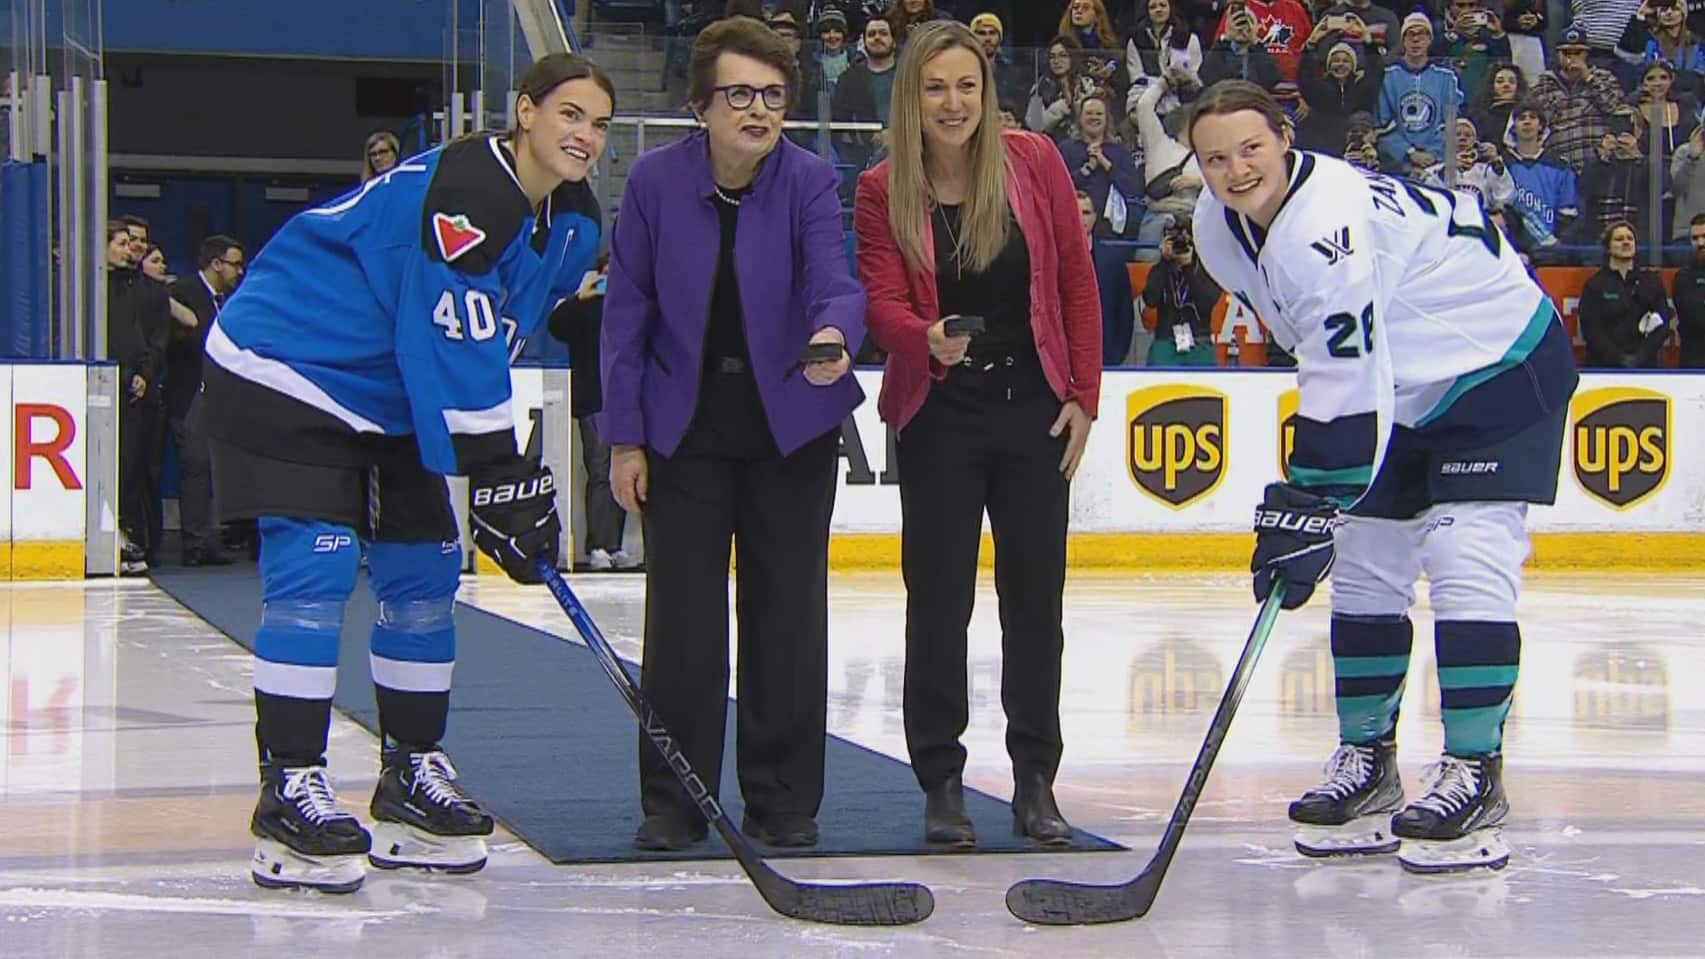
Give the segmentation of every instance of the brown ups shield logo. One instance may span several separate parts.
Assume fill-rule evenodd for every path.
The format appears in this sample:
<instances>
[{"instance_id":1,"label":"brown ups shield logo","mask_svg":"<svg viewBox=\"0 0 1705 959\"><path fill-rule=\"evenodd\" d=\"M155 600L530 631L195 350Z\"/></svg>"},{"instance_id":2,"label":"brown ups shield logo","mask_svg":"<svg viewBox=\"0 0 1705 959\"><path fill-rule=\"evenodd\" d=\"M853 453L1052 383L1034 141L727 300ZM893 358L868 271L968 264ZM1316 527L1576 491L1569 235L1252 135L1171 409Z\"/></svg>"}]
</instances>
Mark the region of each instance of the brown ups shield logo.
<instances>
[{"instance_id":1,"label":"brown ups shield logo","mask_svg":"<svg viewBox=\"0 0 1705 959\"><path fill-rule=\"evenodd\" d=\"M1281 477L1288 482L1290 477L1289 470L1289 462L1294 448L1296 420L1300 403L1300 392L1296 389L1291 389L1282 393L1278 399L1278 466Z\"/></svg>"},{"instance_id":2,"label":"brown ups shield logo","mask_svg":"<svg viewBox=\"0 0 1705 959\"><path fill-rule=\"evenodd\" d=\"M1127 396L1127 461L1130 478L1141 491L1177 511L1213 492L1223 480L1225 472L1224 458L1228 402L1225 394L1193 385L1162 385L1135 391Z\"/></svg>"},{"instance_id":3,"label":"brown ups shield logo","mask_svg":"<svg viewBox=\"0 0 1705 959\"><path fill-rule=\"evenodd\" d=\"M1658 492L1667 480L1669 472L1669 441L1672 434L1670 396L1650 390L1631 387L1613 387L1578 393L1571 402L1573 466L1576 480L1585 492L1618 510L1627 510Z\"/></svg>"}]
</instances>

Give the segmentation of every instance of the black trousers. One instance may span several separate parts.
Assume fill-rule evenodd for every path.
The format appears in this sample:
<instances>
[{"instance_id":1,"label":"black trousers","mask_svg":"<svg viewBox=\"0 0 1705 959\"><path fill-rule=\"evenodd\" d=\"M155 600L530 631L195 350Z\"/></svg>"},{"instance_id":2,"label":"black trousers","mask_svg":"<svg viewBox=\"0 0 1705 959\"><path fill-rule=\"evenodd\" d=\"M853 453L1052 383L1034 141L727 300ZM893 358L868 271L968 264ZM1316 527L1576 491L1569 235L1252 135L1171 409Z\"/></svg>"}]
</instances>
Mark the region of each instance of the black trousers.
<instances>
[{"instance_id":1,"label":"black trousers","mask_svg":"<svg viewBox=\"0 0 1705 959\"><path fill-rule=\"evenodd\" d=\"M144 550L152 562L158 548L162 526L159 499L159 485L163 446L164 409L160 403L146 396L140 401L132 400L127 393L120 398L119 425L118 490L119 524L132 543Z\"/></svg>"},{"instance_id":2,"label":"black trousers","mask_svg":"<svg viewBox=\"0 0 1705 959\"><path fill-rule=\"evenodd\" d=\"M591 417L580 418L580 434L583 467L586 475L584 504L587 527L586 550L601 549L614 553L621 549L626 515L614 498L609 480L611 457L610 447L598 436Z\"/></svg>"},{"instance_id":3,"label":"black trousers","mask_svg":"<svg viewBox=\"0 0 1705 959\"><path fill-rule=\"evenodd\" d=\"M952 368L946 380L935 383L919 414L903 428L897 442L902 512L902 568L906 589L904 724L908 749L919 784L927 791L963 769L967 753L960 741L968 723L968 626L973 610L982 519L987 510L995 547L995 577L1002 630L1002 703L1008 724L1006 742L1016 777L1037 772L1053 780L1063 749L1059 715L1069 485L1058 468L1067 438L1047 435L1062 406L1043 377L1038 360L1032 355Z\"/></svg>"},{"instance_id":4,"label":"black trousers","mask_svg":"<svg viewBox=\"0 0 1705 959\"><path fill-rule=\"evenodd\" d=\"M198 409L202 399L198 394L183 415L170 419L170 427L179 458L179 499L182 551L186 554L200 552L217 553L222 550L222 544L213 520L213 490L208 439L200 426Z\"/></svg>"},{"instance_id":5,"label":"black trousers","mask_svg":"<svg viewBox=\"0 0 1705 959\"><path fill-rule=\"evenodd\" d=\"M816 816L823 794L827 682L827 549L838 457L838 429L783 457L776 450L754 386L744 374L709 374L697 417L672 458L648 453L649 491L643 515L648 560L642 687L686 757L714 796L720 790L729 673L728 562L732 538L736 564L736 608L738 620L736 763L742 796L750 814ZM695 808L649 739L639 736L640 801L645 814L696 818Z\"/></svg>"}]
</instances>

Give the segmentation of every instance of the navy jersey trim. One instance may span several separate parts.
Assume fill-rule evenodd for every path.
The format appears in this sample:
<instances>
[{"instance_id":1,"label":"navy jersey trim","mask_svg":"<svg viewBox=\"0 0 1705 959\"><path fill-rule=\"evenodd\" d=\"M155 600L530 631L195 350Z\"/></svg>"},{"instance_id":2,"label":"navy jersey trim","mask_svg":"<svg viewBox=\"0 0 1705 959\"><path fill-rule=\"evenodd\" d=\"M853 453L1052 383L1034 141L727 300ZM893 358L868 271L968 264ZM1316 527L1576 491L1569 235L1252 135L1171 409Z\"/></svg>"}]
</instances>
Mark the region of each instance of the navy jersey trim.
<instances>
[{"instance_id":1,"label":"navy jersey trim","mask_svg":"<svg viewBox=\"0 0 1705 959\"><path fill-rule=\"evenodd\" d=\"M1256 264L1267 240L1269 231L1251 219L1226 207L1225 212L1228 225L1252 264ZM1274 214L1273 222L1277 222L1278 216L1313 173L1316 165L1315 157L1305 152L1291 151L1285 155L1286 174L1290 182L1287 190Z\"/></svg>"},{"instance_id":2,"label":"navy jersey trim","mask_svg":"<svg viewBox=\"0 0 1705 959\"><path fill-rule=\"evenodd\" d=\"M343 467L383 465L411 459L418 464L419 457L413 433L396 436L358 432L338 417L276 390L235 374L210 358L203 366L203 393L198 404L203 428L209 437L262 456L294 462Z\"/></svg>"}]
</instances>

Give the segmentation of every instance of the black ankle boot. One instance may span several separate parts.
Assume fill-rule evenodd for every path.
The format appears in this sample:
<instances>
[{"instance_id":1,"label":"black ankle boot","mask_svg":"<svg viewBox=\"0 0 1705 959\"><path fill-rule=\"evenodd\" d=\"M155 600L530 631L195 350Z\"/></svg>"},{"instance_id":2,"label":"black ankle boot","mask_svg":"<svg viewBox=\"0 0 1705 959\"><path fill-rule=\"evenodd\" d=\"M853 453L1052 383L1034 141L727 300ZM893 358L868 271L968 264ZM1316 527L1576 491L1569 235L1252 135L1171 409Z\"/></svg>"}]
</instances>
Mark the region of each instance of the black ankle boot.
<instances>
[{"instance_id":1,"label":"black ankle boot","mask_svg":"<svg viewBox=\"0 0 1705 959\"><path fill-rule=\"evenodd\" d=\"M960 774L954 774L942 783L926 791L925 827L927 841L933 844L940 844L969 848L975 845L974 827L965 811L962 780Z\"/></svg>"},{"instance_id":2,"label":"black ankle boot","mask_svg":"<svg viewBox=\"0 0 1705 959\"><path fill-rule=\"evenodd\" d=\"M1014 832L1046 845L1068 845L1071 840L1071 828L1058 808L1054 798L1050 779L1043 774L1035 773L1017 776L1014 799L1012 803Z\"/></svg>"}]
</instances>

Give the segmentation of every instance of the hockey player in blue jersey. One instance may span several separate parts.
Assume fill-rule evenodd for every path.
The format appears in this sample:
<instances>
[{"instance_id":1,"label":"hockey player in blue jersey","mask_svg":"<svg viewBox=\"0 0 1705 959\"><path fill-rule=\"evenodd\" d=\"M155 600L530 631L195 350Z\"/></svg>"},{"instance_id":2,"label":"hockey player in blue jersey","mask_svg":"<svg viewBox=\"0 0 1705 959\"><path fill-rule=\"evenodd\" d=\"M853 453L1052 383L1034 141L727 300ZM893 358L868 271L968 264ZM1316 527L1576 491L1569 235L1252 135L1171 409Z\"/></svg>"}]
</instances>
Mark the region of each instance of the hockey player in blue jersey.
<instances>
[{"instance_id":1,"label":"hockey player in blue jersey","mask_svg":"<svg viewBox=\"0 0 1705 959\"><path fill-rule=\"evenodd\" d=\"M203 416L211 441L218 500L225 518L256 518L260 527L263 608L255 645L254 691L262 789L250 826L258 841L251 873L260 885L351 892L364 881L363 853L374 865L470 872L483 867L493 818L456 788L454 771L443 751L455 648L452 613L461 565L458 530L444 476L468 476L474 543L517 581L536 582L535 558L554 557L560 532L550 470L517 454L511 405L509 360L557 302L571 295L597 252L601 217L585 178L604 150L615 98L611 82L590 60L564 53L539 60L520 81L514 130L466 137L404 161L338 200L292 218L267 245L208 332ZM338 809L324 763L345 602L353 590L363 541L377 603L369 656L381 730L382 772L370 806L374 830Z\"/></svg>"}]
</instances>

